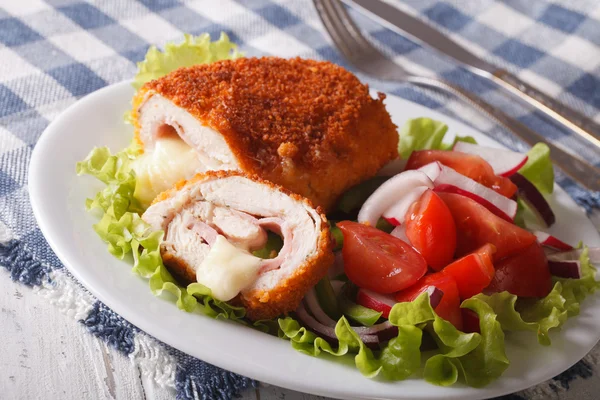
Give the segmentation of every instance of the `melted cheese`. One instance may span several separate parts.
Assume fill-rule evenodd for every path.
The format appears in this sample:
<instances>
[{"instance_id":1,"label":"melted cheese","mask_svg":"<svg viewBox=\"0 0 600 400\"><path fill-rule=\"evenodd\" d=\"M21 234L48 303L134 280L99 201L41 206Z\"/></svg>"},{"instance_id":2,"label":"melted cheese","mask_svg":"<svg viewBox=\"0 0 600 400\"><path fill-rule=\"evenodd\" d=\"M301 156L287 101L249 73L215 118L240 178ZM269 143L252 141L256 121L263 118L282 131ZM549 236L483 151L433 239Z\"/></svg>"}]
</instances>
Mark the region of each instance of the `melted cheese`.
<instances>
[{"instance_id":1,"label":"melted cheese","mask_svg":"<svg viewBox=\"0 0 600 400\"><path fill-rule=\"evenodd\" d=\"M208 254L200 265L196 271L196 277L198 282L211 289L214 298L223 301L228 301L234 298L241 291L250 285L258 278L258 272L263 260L252 255L246 251L233 246L224 236L218 235Z\"/></svg>"},{"instance_id":2,"label":"melted cheese","mask_svg":"<svg viewBox=\"0 0 600 400\"><path fill-rule=\"evenodd\" d=\"M174 184L183 179L188 179L200 172L204 172L206 168L200 160L197 153L181 139L177 137L160 138L156 141L154 149L150 152L142 155L134 161L133 166L136 173L136 185L134 196L141 202L144 207L148 206L157 195L162 192L171 188Z\"/></svg>"}]
</instances>

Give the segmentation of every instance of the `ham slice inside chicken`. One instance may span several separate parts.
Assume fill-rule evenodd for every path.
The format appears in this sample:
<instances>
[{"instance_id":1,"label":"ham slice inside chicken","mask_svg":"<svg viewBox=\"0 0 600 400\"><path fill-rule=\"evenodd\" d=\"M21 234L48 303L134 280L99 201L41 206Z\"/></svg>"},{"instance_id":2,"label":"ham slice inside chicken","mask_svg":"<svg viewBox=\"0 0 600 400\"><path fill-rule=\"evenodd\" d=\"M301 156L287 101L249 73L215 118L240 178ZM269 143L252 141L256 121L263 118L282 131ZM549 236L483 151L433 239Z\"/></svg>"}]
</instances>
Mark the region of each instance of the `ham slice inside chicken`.
<instances>
[{"instance_id":1,"label":"ham slice inside chicken","mask_svg":"<svg viewBox=\"0 0 600 400\"><path fill-rule=\"evenodd\" d=\"M263 247L267 239L267 231L274 232L283 238L283 246L275 258L262 260L256 281L247 290L259 288L266 290L273 287L282 279L289 276L308 257L317 251L317 243L321 228L322 220L316 210L269 185L240 176L231 176L223 178L214 178L186 185L171 197L149 207L142 217L156 230L163 230L165 234L162 250L173 254L190 268L194 270L199 266L207 255L217 236L222 234L230 243L249 252Z\"/></svg>"}]
</instances>

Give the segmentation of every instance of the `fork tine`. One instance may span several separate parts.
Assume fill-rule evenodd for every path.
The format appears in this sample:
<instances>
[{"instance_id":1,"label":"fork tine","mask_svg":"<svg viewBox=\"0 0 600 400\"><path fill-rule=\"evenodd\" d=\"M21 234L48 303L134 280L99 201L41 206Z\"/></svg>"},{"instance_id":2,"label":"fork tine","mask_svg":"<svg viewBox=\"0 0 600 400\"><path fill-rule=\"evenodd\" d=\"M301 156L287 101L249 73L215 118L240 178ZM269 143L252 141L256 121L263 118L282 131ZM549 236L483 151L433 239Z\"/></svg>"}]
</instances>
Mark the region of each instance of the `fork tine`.
<instances>
[{"instance_id":1,"label":"fork tine","mask_svg":"<svg viewBox=\"0 0 600 400\"><path fill-rule=\"evenodd\" d=\"M344 57L355 67L365 73L371 75L381 78L383 77L402 80L406 77L406 72L398 65L394 63L372 45L362 34L342 4L337 0L313 0L319 15L326 29L334 42Z\"/></svg>"},{"instance_id":2,"label":"fork tine","mask_svg":"<svg viewBox=\"0 0 600 400\"><path fill-rule=\"evenodd\" d=\"M342 24L355 40L356 43L361 47L362 51L366 54L375 52L380 53L373 46L364 36L354 21L350 16L347 10L339 0L330 1L331 5L331 9L334 14L332 15L340 20Z\"/></svg>"},{"instance_id":3,"label":"fork tine","mask_svg":"<svg viewBox=\"0 0 600 400\"><path fill-rule=\"evenodd\" d=\"M346 58L347 58L353 63L356 55L352 50L351 41L348 43L349 36L344 27L340 25L340 20L334 16L330 6L331 4L331 0L314 0L314 3L317 8L319 16L335 44Z\"/></svg>"}]
</instances>

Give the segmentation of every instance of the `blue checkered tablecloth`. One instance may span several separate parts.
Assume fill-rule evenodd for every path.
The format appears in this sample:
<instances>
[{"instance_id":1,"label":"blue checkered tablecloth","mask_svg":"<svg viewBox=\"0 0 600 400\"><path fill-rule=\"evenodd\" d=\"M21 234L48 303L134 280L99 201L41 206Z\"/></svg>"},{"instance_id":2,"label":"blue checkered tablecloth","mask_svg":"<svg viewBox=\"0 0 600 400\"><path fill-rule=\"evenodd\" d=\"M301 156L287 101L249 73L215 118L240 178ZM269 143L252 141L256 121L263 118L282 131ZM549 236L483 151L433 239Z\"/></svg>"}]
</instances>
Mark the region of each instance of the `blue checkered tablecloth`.
<instances>
[{"instance_id":1,"label":"blue checkered tablecloth","mask_svg":"<svg viewBox=\"0 0 600 400\"><path fill-rule=\"evenodd\" d=\"M163 45L168 41L181 40L183 33L199 34L208 31L215 39L222 30L249 56L274 55L286 57L297 56L330 60L353 70L338 53L327 36L310 1L260 0L181 1L171 0L144 1L0 0L0 265L6 267L16 282L48 291L77 290L81 299L76 315L89 331L138 363L154 369L148 372L159 384L176 387L178 398L228 398L258 383L196 360L152 339L94 299L74 281L48 247L34 220L28 198L27 171L32 148L49 122L80 97L105 86L132 77L150 44ZM544 2L527 0L471 0L457 1L408 0L394 4L421 17L487 60L514 73L552 96L600 122L600 4L594 0ZM440 56L353 13L360 25L380 49L414 72L437 75L466 88L553 140L573 149L591 162L600 165L600 153L570 133L551 124L486 81ZM357 74L373 87L422 104L464 121L514 149L525 150L525 145L474 111L442 93L419 89L411 85L386 83ZM593 377L597 366L598 349L565 373L535 388L510 396L511 399L562 398L585 399L592 391L568 390ZM589 209L599 204L599 193L588 193L559 174L558 180L581 205ZM161 363L147 361L148 347L153 348Z\"/></svg>"}]
</instances>

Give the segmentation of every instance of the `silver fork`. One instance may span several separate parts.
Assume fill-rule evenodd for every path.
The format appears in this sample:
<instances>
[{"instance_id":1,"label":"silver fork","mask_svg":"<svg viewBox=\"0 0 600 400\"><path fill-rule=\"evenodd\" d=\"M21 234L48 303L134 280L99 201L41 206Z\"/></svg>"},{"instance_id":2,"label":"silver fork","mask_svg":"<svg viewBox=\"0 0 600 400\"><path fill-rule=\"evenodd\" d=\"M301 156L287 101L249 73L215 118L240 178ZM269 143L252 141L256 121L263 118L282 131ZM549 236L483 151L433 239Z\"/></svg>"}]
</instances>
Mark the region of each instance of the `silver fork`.
<instances>
[{"instance_id":1,"label":"silver fork","mask_svg":"<svg viewBox=\"0 0 600 400\"><path fill-rule=\"evenodd\" d=\"M313 0L320 18L335 44L348 61L359 70L366 74L381 80L407 82L422 86L439 89L452 94L498 123L525 142L532 146L536 143L543 142L549 146L553 162L573 179L589 189L595 191L600 191L600 169L562 149L558 146L546 140L546 138L501 111L496 109L474 94L467 91L446 81L431 77L420 76L412 74L377 50L362 34L340 1L336 0Z\"/></svg>"}]
</instances>

